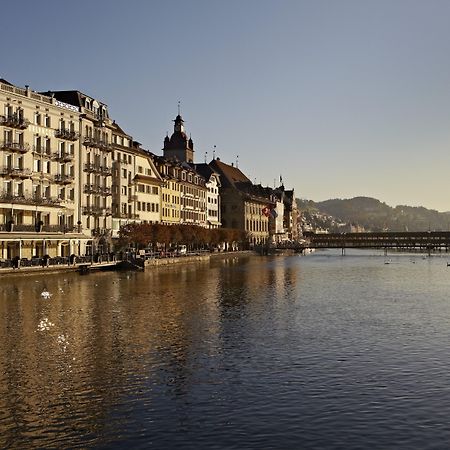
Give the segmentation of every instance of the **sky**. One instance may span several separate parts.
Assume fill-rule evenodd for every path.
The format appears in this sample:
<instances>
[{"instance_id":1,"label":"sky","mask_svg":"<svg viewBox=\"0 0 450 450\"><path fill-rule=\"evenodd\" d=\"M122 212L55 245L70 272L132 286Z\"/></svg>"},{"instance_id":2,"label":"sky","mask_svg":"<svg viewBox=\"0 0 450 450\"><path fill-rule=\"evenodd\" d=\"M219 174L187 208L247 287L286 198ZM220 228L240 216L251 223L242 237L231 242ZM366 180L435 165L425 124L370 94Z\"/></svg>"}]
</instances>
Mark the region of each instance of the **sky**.
<instances>
[{"instance_id":1,"label":"sky","mask_svg":"<svg viewBox=\"0 0 450 450\"><path fill-rule=\"evenodd\" d=\"M333 198L374 197L390 205L424 206L442 211L450 211L450 2L446 0L160 0L81 0L74 2L22 0L2 4L2 58L0 76L18 86L28 85L36 91L77 89L107 104L111 118L144 147L160 155L165 135L172 132L179 101L186 129L194 141L196 162L210 161L214 154L226 163L235 163L254 182L273 187L282 180L287 189L295 188L296 197L319 201Z\"/></svg>"}]
</instances>

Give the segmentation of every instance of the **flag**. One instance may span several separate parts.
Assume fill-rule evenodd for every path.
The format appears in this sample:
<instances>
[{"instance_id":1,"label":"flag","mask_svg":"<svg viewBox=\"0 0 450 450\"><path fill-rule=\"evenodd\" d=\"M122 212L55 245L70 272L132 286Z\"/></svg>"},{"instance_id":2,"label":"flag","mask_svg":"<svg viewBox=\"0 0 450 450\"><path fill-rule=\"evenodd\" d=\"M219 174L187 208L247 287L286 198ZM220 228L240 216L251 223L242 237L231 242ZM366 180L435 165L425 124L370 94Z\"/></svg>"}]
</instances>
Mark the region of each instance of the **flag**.
<instances>
[{"instance_id":1,"label":"flag","mask_svg":"<svg viewBox=\"0 0 450 450\"><path fill-rule=\"evenodd\" d=\"M274 219L278 217L278 214L275 209L272 209L271 212L271 214Z\"/></svg>"},{"instance_id":2,"label":"flag","mask_svg":"<svg viewBox=\"0 0 450 450\"><path fill-rule=\"evenodd\" d=\"M271 213L270 207L269 206L265 206L262 210L262 212L264 216L269 217Z\"/></svg>"}]
</instances>

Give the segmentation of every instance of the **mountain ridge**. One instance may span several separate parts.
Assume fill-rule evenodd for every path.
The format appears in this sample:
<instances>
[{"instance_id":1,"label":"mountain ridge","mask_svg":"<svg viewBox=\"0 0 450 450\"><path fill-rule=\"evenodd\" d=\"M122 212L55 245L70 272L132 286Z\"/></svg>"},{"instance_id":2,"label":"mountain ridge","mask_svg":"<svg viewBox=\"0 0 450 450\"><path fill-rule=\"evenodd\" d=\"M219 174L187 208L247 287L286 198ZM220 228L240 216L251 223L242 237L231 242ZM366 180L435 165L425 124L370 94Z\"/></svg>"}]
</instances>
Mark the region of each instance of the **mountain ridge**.
<instances>
[{"instance_id":1,"label":"mountain ridge","mask_svg":"<svg viewBox=\"0 0 450 450\"><path fill-rule=\"evenodd\" d=\"M312 229L331 232L360 231L450 231L450 212L441 212L421 206L398 205L393 207L372 197L358 196L350 199L331 199L319 202L303 199L297 199L297 204L301 213L302 226L305 230Z\"/></svg>"}]
</instances>

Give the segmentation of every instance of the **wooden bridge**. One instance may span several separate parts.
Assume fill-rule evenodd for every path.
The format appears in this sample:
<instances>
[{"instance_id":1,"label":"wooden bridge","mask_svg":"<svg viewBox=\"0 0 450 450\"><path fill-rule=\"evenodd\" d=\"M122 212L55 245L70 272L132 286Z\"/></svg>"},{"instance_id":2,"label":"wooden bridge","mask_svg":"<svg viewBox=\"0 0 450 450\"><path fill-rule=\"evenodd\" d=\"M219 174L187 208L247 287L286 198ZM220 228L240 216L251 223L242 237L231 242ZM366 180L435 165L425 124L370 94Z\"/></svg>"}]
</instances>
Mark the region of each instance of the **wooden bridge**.
<instances>
[{"instance_id":1,"label":"wooden bridge","mask_svg":"<svg viewBox=\"0 0 450 450\"><path fill-rule=\"evenodd\" d=\"M381 232L347 233L318 234L310 232L304 233L305 242L299 245L298 250L301 251L308 249L334 248L341 249L344 255L346 248L357 249L384 249L386 253L388 249L397 249L405 251L421 250L430 253L435 250L448 252L450 245L450 231L428 231L426 232Z\"/></svg>"}]
</instances>

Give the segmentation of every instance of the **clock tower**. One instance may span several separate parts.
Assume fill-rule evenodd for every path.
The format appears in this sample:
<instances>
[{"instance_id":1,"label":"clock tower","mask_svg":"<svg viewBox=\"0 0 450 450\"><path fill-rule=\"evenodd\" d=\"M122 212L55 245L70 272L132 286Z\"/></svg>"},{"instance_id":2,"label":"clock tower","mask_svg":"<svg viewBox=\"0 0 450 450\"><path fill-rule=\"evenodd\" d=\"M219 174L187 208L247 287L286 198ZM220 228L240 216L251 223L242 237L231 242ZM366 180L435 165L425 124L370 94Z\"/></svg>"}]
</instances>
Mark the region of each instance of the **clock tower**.
<instances>
[{"instance_id":1,"label":"clock tower","mask_svg":"<svg viewBox=\"0 0 450 450\"><path fill-rule=\"evenodd\" d=\"M184 121L179 113L174 120L174 131L170 138L167 135L164 141L163 154L165 158L172 159L177 159L184 162L193 163L194 157L194 147L192 139L187 137L184 127Z\"/></svg>"}]
</instances>

